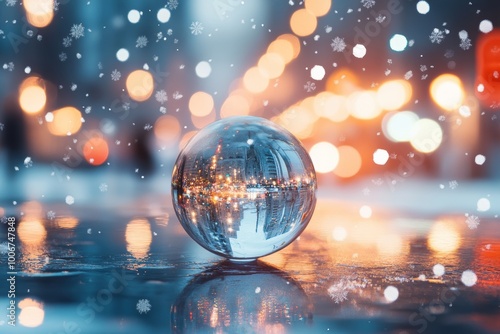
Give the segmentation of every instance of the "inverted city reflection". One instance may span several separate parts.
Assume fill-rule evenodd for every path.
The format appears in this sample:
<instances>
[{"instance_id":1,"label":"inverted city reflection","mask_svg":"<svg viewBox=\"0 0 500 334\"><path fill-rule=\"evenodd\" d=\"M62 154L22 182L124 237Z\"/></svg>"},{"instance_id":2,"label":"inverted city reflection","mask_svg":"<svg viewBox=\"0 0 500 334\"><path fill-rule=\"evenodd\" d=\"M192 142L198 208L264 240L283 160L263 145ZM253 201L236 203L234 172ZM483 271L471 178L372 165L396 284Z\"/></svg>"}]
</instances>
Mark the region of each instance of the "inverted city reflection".
<instances>
[{"instance_id":1,"label":"inverted city reflection","mask_svg":"<svg viewBox=\"0 0 500 334\"><path fill-rule=\"evenodd\" d=\"M307 295L298 283L276 268L260 262L250 264L236 265L229 262L224 262L216 265L195 277L184 289L171 309L172 329L173 333L211 333L215 332L228 333L286 333L292 328L296 329L312 322L312 305Z\"/></svg>"}]
</instances>

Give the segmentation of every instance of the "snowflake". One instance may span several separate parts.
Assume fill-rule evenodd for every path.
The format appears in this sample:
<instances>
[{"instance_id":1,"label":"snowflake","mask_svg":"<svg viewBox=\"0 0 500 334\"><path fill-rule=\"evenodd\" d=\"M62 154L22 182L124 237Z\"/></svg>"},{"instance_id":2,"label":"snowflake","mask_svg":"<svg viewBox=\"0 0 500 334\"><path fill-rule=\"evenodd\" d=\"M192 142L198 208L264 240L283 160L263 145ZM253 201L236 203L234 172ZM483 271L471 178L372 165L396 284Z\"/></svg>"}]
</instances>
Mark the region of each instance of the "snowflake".
<instances>
[{"instance_id":1,"label":"snowflake","mask_svg":"<svg viewBox=\"0 0 500 334\"><path fill-rule=\"evenodd\" d=\"M8 220L6 216L4 216L0 218L0 222L4 224L5 224L9 221Z\"/></svg>"},{"instance_id":2,"label":"snowflake","mask_svg":"<svg viewBox=\"0 0 500 334\"><path fill-rule=\"evenodd\" d=\"M470 229L476 229L480 223L480 219L476 216L475 215L471 215L467 217L465 222L469 228Z\"/></svg>"},{"instance_id":3,"label":"snowflake","mask_svg":"<svg viewBox=\"0 0 500 334\"><path fill-rule=\"evenodd\" d=\"M469 38L464 38L466 39L462 39L460 44L460 48L462 48L464 50L468 50L472 46L471 41Z\"/></svg>"},{"instance_id":4,"label":"snowflake","mask_svg":"<svg viewBox=\"0 0 500 334\"><path fill-rule=\"evenodd\" d=\"M325 31L326 33L330 33L333 29L331 26L327 25L325 27Z\"/></svg>"},{"instance_id":5,"label":"snowflake","mask_svg":"<svg viewBox=\"0 0 500 334\"><path fill-rule=\"evenodd\" d=\"M451 180L453 181L449 181L449 188L453 190L457 188L458 186L458 182L455 180Z\"/></svg>"},{"instance_id":6,"label":"snowflake","mask_svg":"<svg viewBox=\"0 0 500 334\"><path fill-rule=\"evenodd\" d=\"M163 107L160 107L159 111L161 112L159 113L166 114L167 113L167 109L166 108L162 106Z\"/></svg>"},{"instance_id":7,"label":"snowflake","mask_svg":"<svg viewBox=\"0 0 500 334\"><path fill-rule=\"evenodd\" d=\"M6 0L6 6L15 6L17 2L17 0Z\"/></svg>"},{"instance_id":8,"label":"snowflake","mask_svg":"<svg viewBox=\"0 0 500 334\"><path fill-rule=\"evenodd\" d=\"M343 52L346 47L346 42L345 44L344 39L337 36L333 40L332 38L332 43L330 44L334 52Z\"/></svg>"},{"instance_id":9,"label":"snowflake","mask_svg":"<svg viewBox=\"0 0 500 334\"><path fill-rule=\"evenodd\" d=\"M366 8L370 8L374 6L375 4L375 0L361 0L362 5Z\"/></svg>"},{"instance_id":10,"label":"snowflake","mask_svg":"<svg viewBox=\"0 0 500 334\"><path fill-rule=\"evenodd\" d=\"M11 72L14 70L15 66L13 62L10 62L3 65L3 67L4 70L7 70Z\"/></svg>"},{"instance_id":11,"label":"snowflake","mask_svg":"<svg viewBox=\"0 0 500 334\"><path fill-rule=\"evenodd\" d=\"M102 192L104 192L108 191L108 185L105 183L101 183L99 186L99 190Z\"/></svg>"},{"instance_id":12,"label":"snowflake","mask_svg":"<svg viewBox=\"0 0 500 334\"><path fill-rule=\"evenodd\" d=\"M173 30L172 29L168 29L167 31L167 35L171 36L173 34Z\"/></svg>"},{"instance_id":13,"label":"snowflake","mask_svg":"<svg viewBox=\"0 0 500 334\"><path fill-rule=\"evenodd\" d=\"M362 192L364 196L369 196L371 192L371 190L367 187L363 189Z\"/></svg>"},{"instance_id":14,"label":"snowflake","mask_svg":"<svg viewBox=\"0 0 500 334\"><path fill-rule=\"evenodd\" d=\"M304 86L304 88L307 92L311 92L315 90L316 88L316 84L313 82L309 81L308 80Z\"/></svg>"},{"instance_id":15,"label":"snowflake","mask_svg":"<svg viewBox=\"0 0 500 334\"><path fill-rule=\"evenodd\" d=\"M151 309L151 305L148 299L141 299L137 302L136 307L137 311L141 314L149 312Z\"/></svg>"},{"instance_id":16,"label":"snowflake","mask_svg":"<svg viewBox=\"0 0 500 334\"><path fill-rule=\"evenodd\" d=\"M116 69L114 69L111 74L111 78L113 81L117 81L120 80L121 76L121 72Z\"/></svg>"},{"instance_id":17,"label":"snowflake","mask_svg":"<svg viewBox=\"0 0 500 334\"><path fill-rule=\"evenodd\" d=\"M404 76L405 79L408 80L413 76L413 72L411 70L407 72L406 72Z\"/></svg>"},{"instance_id":18,"label":"snowflake","mask_svg":"<svg viewBox=\"0 0 500 334\"><path fill-rule=\"evenodd\" d=\"M59 54L59 58L61 62L63 62L67 60L67 54L63 52Z\"/></svg>"},{"instance_id":19,"label":"snowflake","mask_svg":"<svg viewBox=\"0 0 500 334\"><path fill-rule=\"evenodd\" d=\"M435 43L440 44L444 38L444 31L434 28L432 32L429 36L430 41L433 43Z\"/></svg>"},{"instance_id":20,"label":"snowflake","mask_svg":"<svg viewBox=\"0 0 500 334\"><path fill-rule=\"evenodd\" d=\"M340 303L345 300L347 300L347 297L348 291L344 285L340 282L338 283L333 285L328 288L328 293L330 297L334 300L336 304Z\"/></svg>"},{"instance_id":21,"label":"snowflake","mask_svg":"<svg viewBox=\"0 0 500 334\"><path fill-rule=\"evenodd\" d=\"M71 27L70 32L70 36L76 39L78 39L84 36L84 27L81 22L79 25L75 24Z\"/></svg>"},{"instance_id":22,"label":"snowflake","mask_svg":"<svg viewBox=\"0 0 500 334\"><path fill-rule=\"evenodd\" d=\"M64 36L62 43L64 47L70 47L72 43L72 38L69 36L65 37Z\"/></svg>"},{"instance_id":23,"label":"snowflake","mask_svg":"<svg viewBox=\"0 0 500 334\"><path fill-rule=\"evenodd\" d=\"M53 5L53 9L54 11L58 11L59 9L60 3L61 5L60 1L54 1Z\"/></svg>"},{"instance_id":24,"label":"snowflake","mask_svg":"<svg viewBox=\"0 0 500 334\"><path fill-rule=\"evenodd\" d=\"M136 48L143 48L147 46L148 42L148 40L146 36L141 36L137 38L136 43Z\"/></svg>"},{"instance_id":25,"label":"snowflake","mask_svg":"<svg viewBox=\"0 0 500 334\"><path fill-rule=\"evenodd\" d=\"M160 90L155 93L155 99L161 104L163 104L168 101L168 97L166 91L164 90Z\"/></svg>"},{"instance_id":26,"label":"snowflake","mask_svg":"<svg viewBox=\"0 0 500 334\"><path fill-rule=\"evenodd\" d=\"M192 22L190 26L191 34L196 35L200 35L203 31L204 29L201 23L197 21L196 22Z\"/></svg>"},{"instance_id":27,"label":"snowflake","mask_svg":"<svg viewBox=\"0 0 500 334\"><path fill-rule=\"evenodd\" d=\"M154 127L150 124L149 123L145 124L144 129L144 130L149 131Z\"/></svg>"},{"instance_id":28,"label":"snowflake","mask_svg":"<svg viewBox=\"0 0 500 334\"><path fill-rule=\"evenodd\" d=\"M57 214L53 211L51 210L46 213L47 219L51 220L55 219L56 215Z\"/></svg>"},{"instance_id":29,"label":"snowflake","mask_svg":"<svg viewBox=\"0 0 500 334\"><path fill-rule=\"evenodd\" d=\"M168 9L173 10L175 10L177 8L178 4L178 0L169 0L167 4Z\"/></svg>"},{"instance_id":30,"label":"snowflake","mask_svg":"<svg viewBox=\"0 0 500 334\"><path fill-rule=\"evenodd\" d=\"M385 20L386 18L387 17L380 14L375 18L375 21L378 23L383 23Z\"/></svg>"},{"instance_id":31,"label":"snowflake","mask_svg":"<svg viewBox=\"0 0 500 334\"><path fill-rule=\"evenodd\" d=\"M26 168L29 168L33 166L33 162L31 158L31 156L30 158L29 156L25 158L23 163Z\"/></svg>"},{"instance_id":32,"label":"snowflake","mask_svg":"<svg viewBox=\"0 0 500 334\"><path fill-rule=\"evenodd\" d=\"M183 96L179 91L175 91L173 94L173 99L178 100L182 98Z\"/></svg>"}]
</instances>

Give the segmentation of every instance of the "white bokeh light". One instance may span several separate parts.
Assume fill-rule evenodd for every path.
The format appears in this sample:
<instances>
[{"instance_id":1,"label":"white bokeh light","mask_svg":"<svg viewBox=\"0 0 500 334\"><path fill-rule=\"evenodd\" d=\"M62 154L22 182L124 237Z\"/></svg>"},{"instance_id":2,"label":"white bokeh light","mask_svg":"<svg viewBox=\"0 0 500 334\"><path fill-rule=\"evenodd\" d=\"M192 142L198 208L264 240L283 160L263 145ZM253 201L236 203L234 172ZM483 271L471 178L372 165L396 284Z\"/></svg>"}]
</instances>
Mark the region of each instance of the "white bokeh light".
<instances>
[{"instance_id":1,"label":"white bokeh light","mask_svg":"<svg viewBox=\"0 0 500 334\"><path fill-rule=\"evenodd\" d=\"M491 206L489 199L485 198L480 198L477 202L477 211L482 212L484 212L489 210Z\"/></svg>"},{"instance_id":2,"label":"white bokeh light","mask_svg":"<svg viewBox=\"0 0 500 334\"><path fill-rule=\"evenodd\" d=\"M478 165L483 165L485 163L486 159L487 158L483 155L481 154L477 154L479 155L476 155L475 159L475 163Z\"/></svg>"},{"instance_id":3,"label":"white bokeh light","mask_svg":"<svg viewBox=\"0 0 500 334\"><path fill-rule=\"evenodd\" d=\"M332 144L328 142L318 142L310 149L309 153L313 162L316 172L321 173L328 173L333 171L337 166L339 162L339 153L337 148Z\"/></svg>"},{"instance_id":4,"label":"white bokeh light","mask_svg":"<svg viewBox=\"0 0 500 334\"><path fill-rule=\"evenodd\" d=\"M489 20L482 20L479 25L479 30L483 33L488 33L492 31L493 29L493 25L491 21Z\"/></svg>"},{"instance_id":5,"label":"white bokeh light","mask_svg":"<svg viewBox=\"0 0 500 334\"><path fill-rule=\"evenodd\" d=\"M326 72L323 66L319 65L316 65L311 69L310 74L312 79L317 80L322 80L324 77L326 73Z\"/></svg>"},{"instance_id":6,"label":"white bokeh light","mask_svg":"<svg viewBox=\"0 0 500 334\"><path fill-rule=\"evenodd\" d=\"M158 11L157 16L157 18L159 22L163 23L167 23L169 20L171 16L171 12L166 8L162 8Z\"/></svg>"},{"instance_id":7,"label":"white bokeh light","mask_svg":"<svg viewBox=\"0 0 500 334\"><path fill-rule=\"evenodd\" d=\"M139 11L134 9L132 10L130 10L127 17L129 21L129 22L134 24L138 23L141 17L141 15Z\"/></svg>"},{"instance_id":8,"label":"white bokeh light","mask_svg":"<svg viewBox=\"0 0 500 334\"><path fill-rule=\"evenodd\" d=\"M355 57L358 58L363 58L366 54L367 51L365 46L361 44L356 44L353 48L352 52Z\"/></svg>"},{"instance_id":9,"label":"white bokeh light","mask_svg":"<svg viewBox=\"0 0 500 334\"><path fill-rule=\"evenodd\" d=\"M332 232L333 239L336 241L343 241L345 240L347 236L347 232L345 228L341 226L336 226Z\"/></svg>"},{"instance_id":10,"label":"white bokeh light","mask_svg":"<svg viewBox=\"0 0 500 334\"><path fill-rule=\"evenodd\" d=\"M441 264L437 264L433 266L433 271L434 275L439 277L444 275L445 273L445 267Z\"/></svg>"},{"instance_id":11,"label":"white bokeh light","mask_svg":"<svg viewBox=\"0 0 500 334\"><path fill-rule=\"evenodd\" d=\"M399 34L395 34L390 40L390 48L395 51L400 52L406 49L406 48L408 44L407 38L403 35Z\"/></svg>"},{"instance_id":12,"label":"white bokeh light","mask_svg":"<svg viewBox=\"0 0 500 334\"><path fill-rule=\"evenodd\" d=\"M384 291L384 296L387 302L390 303L391 303L397 300L399 296L399 292L397 288L393 286L388 286Z\"/></svg>"},{"instance_id":13,"label":"white bokeh light","mask_svg":"<svg viewBox=\"0 0 500 334\"><path fill-rule=\"evenodd\" d=\"M209 76L210 76L212 69L210 63L206 61L200 61L196 66L195 71L197 76L201 78L206 78Z\"/></svg>"},{"instance_id":14,"label":"white bokeh light","mask_svg":"<svg viewBox=\"0 0 500 334\"><path fill-rule=\"evenodd\" d=\"M373 160L375 164L380 165L385 165L389 159L389 154L386 150L382 149L377 149L373 154Z\"/></svg>"},{"instance_id":15,"label":"white bokeh light","mask_svg":"<svg viewBox=\"0 0 500 334\"><path fill-rule=\"evenodd\" d=\"M474 286L477 282L477 275L471 270L467 270L462 273L461 280L464 285L468 287L470 287Z\"/></svg>"},{"instance_id":16,"label":"white bokeh light","mask_svg":"<svg viewBox=\"0 0 500 334\"><path fill-rule=\"evenodd\" d=\"M361 217L367 219L371 217L372 215L372 210L370 206L364 205L359 209L359 213Z\"/></svg>"},{"instance_id":17,"label":"white bokeh light","mask_svg":"<svg viewBox=\"0 0 500 334\"><path fill-rule=\"evenodd\" d=\"M422 14L426 14L429 12L430 8L430 6L428 2L422 0L417 3L416 6L418 13Z\"/></svg>"},{"instance_id":18,"label":"white bokeh light","mask_svg":"<svg viewBox=\"0 0 500 334\"><path fill-rule=\"evenodd\" d=\"M408 142L411 138L411 130L416 122L419 120L419 116L415 113L410 111L403 111L385 115L383 123L383 132L386 137L390 140L396 142Z\"/></svg>"},{"instance_id":19,"label":"white bokeh light","mask_svg":"<svg viewBox=\"0 0 500 334\"><path fill-rule=\"evenodd\" d=\"M117 51L116 56L119 61L124 62L128 60L129 56L129 51L127 49L123 48L122 48Z\"/></svg>"}]
</instances>

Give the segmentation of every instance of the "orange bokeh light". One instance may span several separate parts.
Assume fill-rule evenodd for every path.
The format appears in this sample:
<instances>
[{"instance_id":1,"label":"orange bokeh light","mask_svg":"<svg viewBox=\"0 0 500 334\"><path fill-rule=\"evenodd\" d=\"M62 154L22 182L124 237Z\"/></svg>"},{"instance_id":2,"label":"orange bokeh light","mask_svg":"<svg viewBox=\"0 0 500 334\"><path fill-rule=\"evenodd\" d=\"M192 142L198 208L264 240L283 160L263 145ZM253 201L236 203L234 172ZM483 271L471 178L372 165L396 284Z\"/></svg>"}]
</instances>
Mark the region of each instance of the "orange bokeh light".
<instances>
[{"instance_id":1,"label":"orange bokeh light","mask_svg":"<svg viewBox=\"0 0 500 334\"><path fill-rule=\"evenodd\" d=\"M40 28L46 27L52 22L54 15L54 0L24 0L23 5L26 12L26 16L29 23L35 27Z\"/></svg>"},{"instance_id":2,"label":"orange bokeh light","mask_svg":"<svg viewBox=\"0 0 500 334\"><path fill-rule=\"evenodd\" d=\"M239 116L248 115L250 111L250 102L243 95L239 94L233 93L225 100L221 108L220 114L221 118L225 118L233 116Z\"/></svg>"},{"instance_id":3,"label":"orange bokeh light","mask_svg":"<svg viewBox=\"0 0 500 334\"><path fill-rule=\"evenodd\" d=\"M317 25L317 18L313 13L306 9L299 9L293 13L290 19L290 26L294 34L298 36L303 37L311 35L316 29Z\"/></svg>"},{"instance_id":4,"label":"orange bokeh light","mask_svg":"<svg viewBox=\"0 0 500 334\"><path fill-rule=\"evenodd\" d=\"M82 117L80 111L73 107L69 106L54 111L52 112L53 116L53 120L46 123L50 133L57 136L66 136L71 135L76 133L80 130L82 123Z\"/></svg>"},{"instance_id":5,"label":"orange bokeh light","mask_svg":"<svg viewBox=\"0 0 500 334\"><path fill-rule=\"evenodd\" d=\"M25 113L30 114L34 114L38 113L43 110L46 104L47 100L45 82L41 78L34 76L26 78L19 87L19 104L21 108Z\"/></svg>"},{"instance_id":6,"label":"orange bokeh light","mask_svg":"<svg viewBox=\"0 0 500 334\"><path fill-rule=\"evenodd\" d=\"M243 82L245 87L249 92L254 93L260 93L264 91L268 86L269 82L267 78L262 74L258 67L252 67L246 72L243 78Z\"/></svg>"},{"instance_id":7,"label":"orange bokeh light","mask_svg":"<svg viewBox=\"0 0 500 334\"><path fill-rule=\"evenodd\" d=\"M214 107L214 101L211 95L205 92L199 91L194 93L191 97L189 101L189 109L192 115L199 117L207 116L213 111Z\"/></svg>"},{"instance_id":8,"label":"orange bokeh light","mask_svg":"<svg viewBox=\"0 0 500 334\"><path fill-rule=\"evenodd\" d=\"M155 121L154 132L155 136L160 143L167 143L171 144L176 142L180 136L181 128L180 124L176 117L169 115L164 115L157 119L156 123Z\"/></svg>"},{"instance_id":9,"label":"orange bokeh light","mask_svg":"<svg viewBox=\"0 0 500 334\"><path fill-rule=\"evenodd\" d=\"M383 84L378 88L377 95L377 101L381 108L388 110L396 110L400 108L407 103L411 99L412 95L412 86L405 80L393 80L387 82Z\"/></svg>"},{"instance_id":10,"label":"orange bokeh light","mask_svg":"<svg viewBox=\"0 0 500 334\"><path fill-rule=\"evenodd\" d=\"M332 1L330 0L305 0L305 8L313 14L318 17L326 15L330 9Z\"/></svg>"},{"instance_id":11,"label":"orange bokeh light","mask_svg":"<svg viewBox=\"0 0 500 334\"><path fill-rule=\"evenodd\" d=\"M345 145L338 147L339 158L339 162L333 172L338 176L344 178L348 178L352 177L358 173L361 168L362 164L362 159L361 155L354 147Z\"/></svg>"},{"instance_id":12,"label":"orange bokeh light","mask_svg":"<svg viewBox=\"0 0 500 334\"><path fill-rule=\"evenodd\" d=\"M279 77L283 72L285 67L285 63L283 58L277 53L272 52L264 54L259 60L258 63L258 67L261 72L265 77L269 79L273 79Z\"/></svg>"},{"instance_id":13,"label":"orange bokeh light","mask_svg":"<svg viewBox=\"0 0 500 334\"><path fill-rule=\"evenodd\" d=\"M279 55L284 60L285 64L287 64L296 57L295 54L296 53L294 45L291 38L279 38L272 42L271 42L267 49L267 53L274 53ZM299 52L300 50L300 43L299 45ZM286 35L281 35L284 36Z\"/></svg>"},{"instance_id":14,"label":"orange bokeh light","mask_svg":"<svg viewBox=\"0 0 500 334\"><path fill-rule=\"evenodd\" d=\"M126 81L126 85L127 91L130 97L134 100L140 102L148 100L152 94L154 89L154 85L153 76L148 72L144 70L135 70L129 74Z\"/></svg>"},{"instance_id":15,"label":"orange bokeh light","mask_svg":"<svg viewBox=\"0 0 500 334\"><path fill-rule=\"evenodd\" d=\"M294 35L292 34L281 34L276 40L276 41L283 40L290 42L293 51L292 54L292 59L295 59L300 54L301 48L300 40ZM268 51L269 53L269 49L268 47Z\"/></svg>"},{"instance_id":16,"label":"orange bokeh light","mask_svg":"<svg viewBox=\"0 0 500 334\"><path fill-rule=\"evenodd\" d=\"M83 148L83 154L87 162L92 165L97 166L103 164L107 160L109 153L109 148L107 143L104 137L96 136L89 139L85 144Z\"/></svg>"}]
</instances>

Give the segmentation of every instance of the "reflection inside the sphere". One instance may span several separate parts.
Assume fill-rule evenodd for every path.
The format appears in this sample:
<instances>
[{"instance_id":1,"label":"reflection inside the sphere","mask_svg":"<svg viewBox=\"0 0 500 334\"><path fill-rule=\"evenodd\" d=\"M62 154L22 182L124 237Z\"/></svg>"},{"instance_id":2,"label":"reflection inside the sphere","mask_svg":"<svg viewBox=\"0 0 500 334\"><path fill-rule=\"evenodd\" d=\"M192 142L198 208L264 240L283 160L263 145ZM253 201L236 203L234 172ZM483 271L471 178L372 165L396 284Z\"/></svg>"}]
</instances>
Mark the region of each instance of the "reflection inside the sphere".
<instances>
[{"instance_id":1,"label":"reflection inside the sphere","mask_svg":"<svg viewBox=\"0 0 500 334\"><path fill-rule=\"evenodd\" d=\"M312 305L301 286L283 272L273 267L258 261L254 263L235 265L229 261L225 261L198 275L186 286L171 309L172 329L173 333L197 333L218 332L245 333L249 332L264 333L270 332L277 333L283 333L292 327L296 329L301 326L307 326L312 320Z\"/></svg>"},{"instance_id":2,"label":"reflection inside the sphere","mask_svg":"<svg viewBox=\"0 0 500 334\"><path fill-rule=\"evenodd\" d=\"M269 121L256 118L242 117L240 121L219 121L204 129L191 141L180 155L175 167L172 180L174 207L179 218L188 233L202 246L220 255L235 259L252 259L272 253L284 247L294 240L305 227L313 213L315 202L316 179L311 160L298 141L283 129L277 128Z\"/></svg>"}]
</instances>

